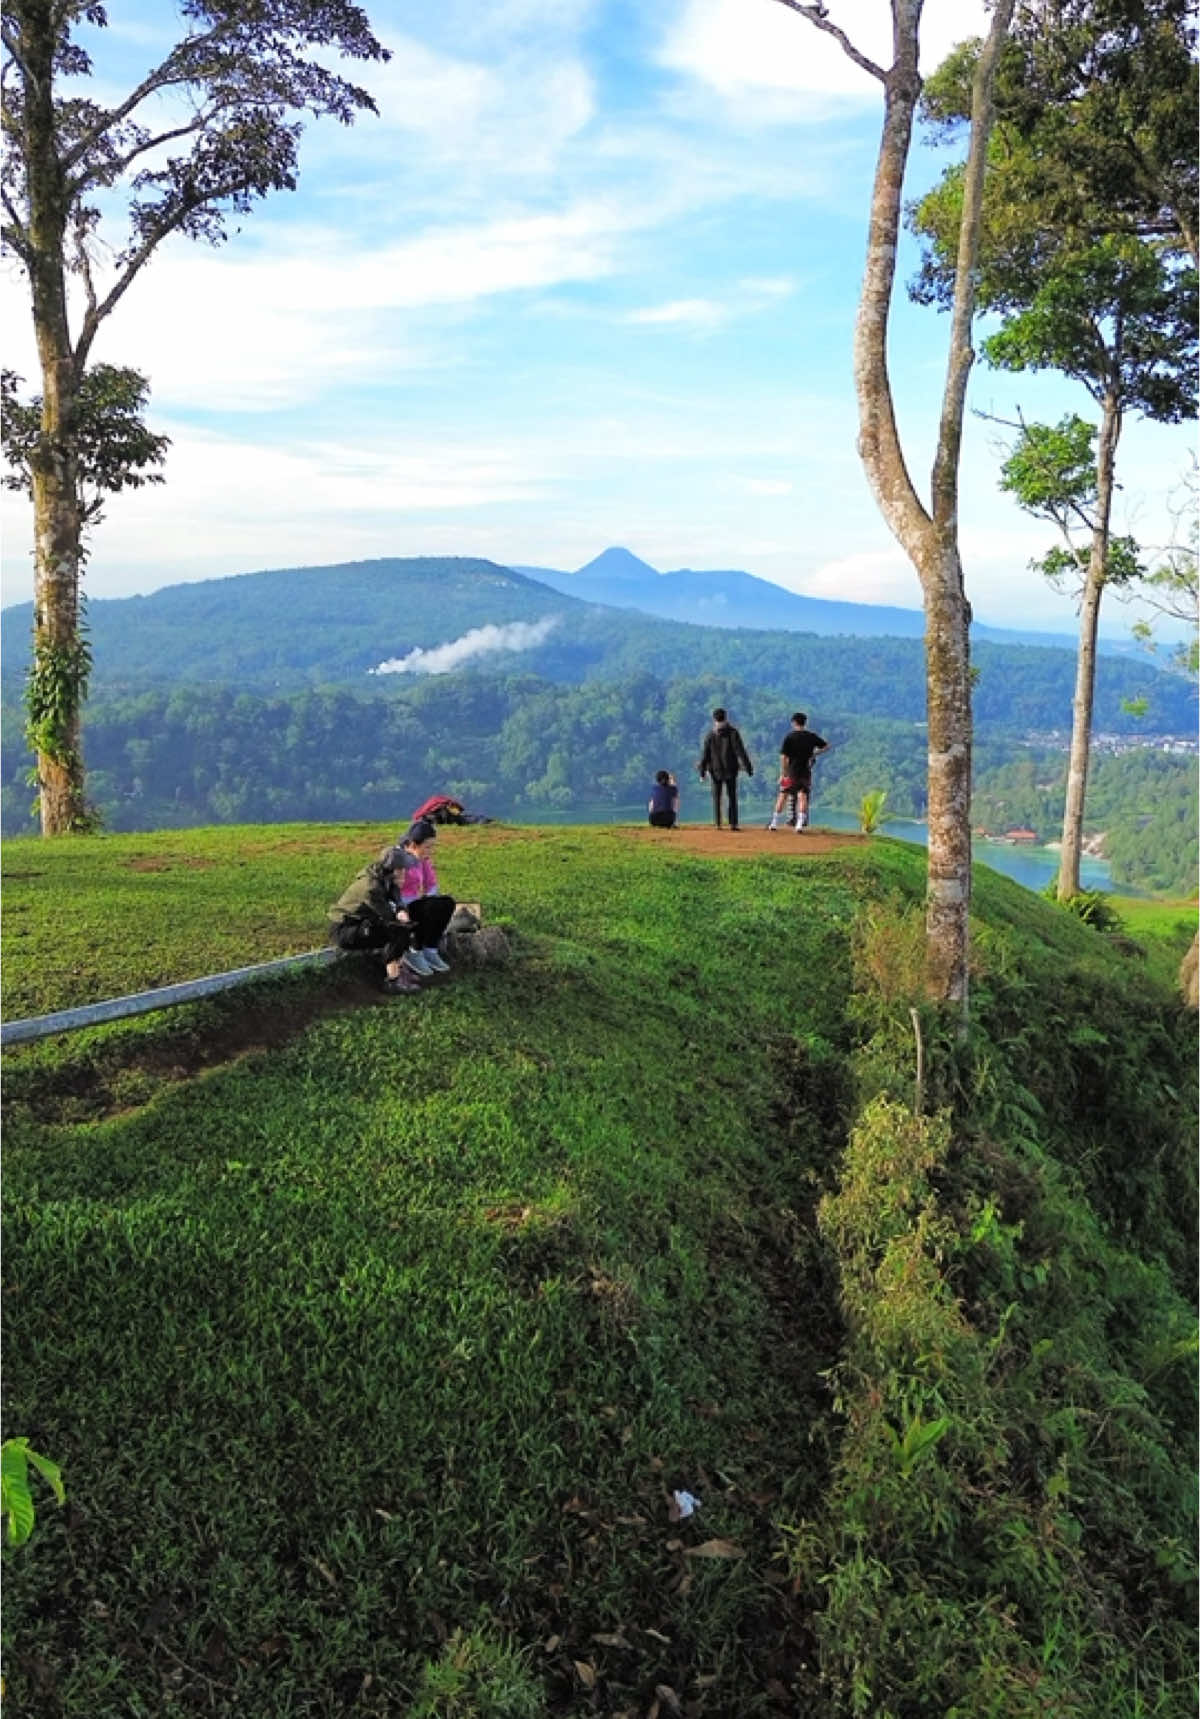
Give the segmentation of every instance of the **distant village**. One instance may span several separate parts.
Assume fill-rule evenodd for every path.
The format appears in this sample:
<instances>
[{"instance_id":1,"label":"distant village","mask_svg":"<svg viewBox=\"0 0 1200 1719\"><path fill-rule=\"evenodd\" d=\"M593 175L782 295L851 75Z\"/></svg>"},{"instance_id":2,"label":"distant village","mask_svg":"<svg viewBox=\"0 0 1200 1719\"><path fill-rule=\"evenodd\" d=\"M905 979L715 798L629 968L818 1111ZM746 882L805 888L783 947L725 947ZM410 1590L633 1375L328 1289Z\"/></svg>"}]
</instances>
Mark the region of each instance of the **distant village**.
<instances>
[{"instance_id":1,"label":"distant village","mask_svg":"<svg viewBox=\"0 0 1200 1719\"><path fill-rule=\"evenodd\" d=\"M1103 733L1093 733L1091 737L1091 749L1093 753L1120 755L1143 750L1149 750L1175 754L1197 754L1200 750L1200 738L1196 735L1163 734L1159 735L1138 735ZM1029 749L1069 751L1070 735L1068 731L1056 730L1032 733L1021 738L1016 744Z\"/></svg>"}]
</instances>

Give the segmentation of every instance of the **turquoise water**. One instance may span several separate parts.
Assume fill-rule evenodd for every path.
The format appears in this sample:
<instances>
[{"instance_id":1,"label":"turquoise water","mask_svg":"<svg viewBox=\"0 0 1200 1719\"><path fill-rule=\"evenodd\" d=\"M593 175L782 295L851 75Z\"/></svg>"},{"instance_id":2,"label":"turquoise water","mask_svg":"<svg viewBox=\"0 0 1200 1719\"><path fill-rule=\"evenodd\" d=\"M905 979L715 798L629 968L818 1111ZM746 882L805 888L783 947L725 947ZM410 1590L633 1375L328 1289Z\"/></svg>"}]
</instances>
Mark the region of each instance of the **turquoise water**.
<instances>
[{"instance_id":1,"label":"turquoise water","mask_svg":"<svg viewBox=\"0 0 1200 1719\"><path fill-rule=\"evenodd\" d=\"M1057 852L1043 848L1022 848L976 839L973 845L973 858L1038 893L1058 874L1059 860ZM516 822L577 824L586 823L621 824L645 822L645 804L576 806L560 811L542 811ZM1095 888L1119 895L1136 895L1140 892L1111 880L1108 862L1086 856L1081 860L1080 879L1083 888ZM927 844L927 825L920 821L896 818L885 823L882 834L921 845ZM817 810L815 826L835 830L858 830L858 818L852 813ZM748 824L767 821L767 812L757 805L743 820ZM685 821L697 821L695 808L685 808Z\"/></svg>"}]
</instances>

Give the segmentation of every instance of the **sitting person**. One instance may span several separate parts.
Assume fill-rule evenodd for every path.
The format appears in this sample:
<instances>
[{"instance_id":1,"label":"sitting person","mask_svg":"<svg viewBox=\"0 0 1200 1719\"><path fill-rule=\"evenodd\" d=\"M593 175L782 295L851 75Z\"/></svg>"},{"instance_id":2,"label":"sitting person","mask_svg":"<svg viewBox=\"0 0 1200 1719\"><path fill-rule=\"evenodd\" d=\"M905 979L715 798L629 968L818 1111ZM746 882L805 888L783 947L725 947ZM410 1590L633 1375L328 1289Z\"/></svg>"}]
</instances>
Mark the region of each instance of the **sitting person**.
<instances>
[{"instance_id":1,"label":"sitting person","mask_svg":"<svg viewBox=\"0 0 1200 1719\"><path fill-rule=\"evenodd\" d=\"M469 814L457 799L444 795L435 795L426 800L412 813L412 821L424 820L431 821L436 825L460 825L493 822L491 818L481 814Z\"/></svg>"},{"instance_id":2,"label":"sitting person","mask_svg":"<svg viewBox=\"0 0 1200 1719\"><path fill-rule=\"evenodd\" d=\"M663 768L656 772L655 782L651 789L648 805L648 821L651 826L661 828L673 828L677 822L679 798L679 790L673 775Z\"/></svg>"},{"instance_id":3,"label":"sitting person","mask_svg":"<svg viewBox=\"0 0 1200 1719\"><path fill-rule=\"evenodd\" d=\"M449 971L449 965L443 958L438 947L456 907L454 897L440 895L433 859L437 833L435 825L425 818L414 821L400 842L384 852L380 862L390 877L390 893L399 921L411 929L411 942L403 957L403 964L409 973L424 978Z\"/></svg>"},{"instance_id":4,"label":"sitting person","mask_svg":"<svg viewBox=\"0 0 1200 1719\"><path fill-rule=\"evenodd\" d=\"M347 952L377 954L384 964L385 988L395 994L420 991L419 979L402 961L412 941L412 928L399 914L398 905L392 894L393 870L380 860L363 868L329 911L330 943Z\"/></svg>"}]
</instances>

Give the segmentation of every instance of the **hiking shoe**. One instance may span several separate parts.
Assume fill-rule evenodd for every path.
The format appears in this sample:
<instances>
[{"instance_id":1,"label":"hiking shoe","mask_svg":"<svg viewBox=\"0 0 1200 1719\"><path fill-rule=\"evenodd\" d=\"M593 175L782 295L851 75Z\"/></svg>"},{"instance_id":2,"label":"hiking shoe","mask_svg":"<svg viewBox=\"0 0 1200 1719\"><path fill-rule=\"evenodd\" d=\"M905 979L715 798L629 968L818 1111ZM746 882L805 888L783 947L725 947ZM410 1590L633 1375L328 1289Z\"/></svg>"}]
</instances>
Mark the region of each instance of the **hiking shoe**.
<instances>
[{"instance_id":1,"label":"hiking shoe","mask_svg":"<svg viewBox=\"0 0 1200 1719\"><path fill-rule=\"evenodd\" d=\"M450 964L445 961L437 949L432 947L423 949L421 953L424 960L434 974L443 974L450 971Z\"/></svg>"},{"instance_id":2,"label":"hiking shoe","mask_svg":"<svg viewBox=\"0 0 1200 1719\"><path fill-rule=\"evenodd\" d=\"M419 978L428 978L432 976L434 970L428 963L423 952L415 949L409 949L403 957L403 965Z\"/></svg>"},{"instance_id":3,"label":"hiking shoe","mask_svg":"<svg viewBox=\"0 0 1200 1719\"><path fill-rule=\"evenodd\" d=\"M402 971L397 977L385 981L385 991L391 995L420 993L421 988L420 984L415 976Z\"/></svg>"}]
</instances>

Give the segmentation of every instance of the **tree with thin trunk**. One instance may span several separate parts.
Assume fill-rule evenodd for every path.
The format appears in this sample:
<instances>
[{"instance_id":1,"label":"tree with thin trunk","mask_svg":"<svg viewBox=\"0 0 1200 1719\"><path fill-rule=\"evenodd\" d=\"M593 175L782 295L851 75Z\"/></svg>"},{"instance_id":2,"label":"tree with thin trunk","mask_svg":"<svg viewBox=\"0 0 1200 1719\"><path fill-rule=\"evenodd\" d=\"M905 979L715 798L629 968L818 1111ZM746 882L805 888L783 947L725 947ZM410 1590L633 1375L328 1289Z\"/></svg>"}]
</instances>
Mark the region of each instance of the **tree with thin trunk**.
<instances>
[{"instance_id":1,"label":"tree with thin trunk","mask_svg":"<svg viewBox=\"0 0 1200 1719\"><path fill-rule=\"evenodd\" d=\"M1108 238L1079 256L1056 259L1026 307L1007 316L1001 330L983 343L984 356L996 367L1020 371L1053 368L1081 382L1101 411L1093 472L1078 489L1054 456L1064 438L1045 426L1027 426L1003 482L1025 507L1038 496L1054 505L1042 516L1082 522L1088 534L1086 557L1076 556L1083 577L1079 603L1080 627L1058 889L1060 901L1079 894L1085 806L1092 729L1099 613L1105 587L1135 579L1142 570L1126 539L1112 533L1117 445L1126 415L1133 411L1159 422L1175 423L1195 414L1197 400L1195 270L1173 270L1158 249L1136 239ZM1068 539L1067 549L1051 557L1047 572L1066 572L1063 556L1075 546ZM1067 458L1071 477L1080 474L1079 461ZM1060 487L1055 497L1052 475L1058 463ZM1082 429L1096 435L1077 418L1066 422Z\"/></svg>"},{"instance_id":2,"label":"tree with thin trunk","mask_svg":"<svg viewBox=\"0 0 1200 1719\"><path fill-rule=\"evenodd\" d=\"M1176 0L1026 0L997 74L997 117L983 203L978 278L978 307L1002 315L1002 327L982 343L983 356L994 367L1018 372L1054 369L1082 384L1099 409L1094 482L1087 503L1088 550L1081 572L1079 644L1058 890L1060 900L1078 894L1091 733L1099 614L1104 588L1131 575L1131 564L1111 538L1117 451L1124 420L1132 412L1161 423L1178 423L1196 412L1195 149L1176 160L1182 125L1197 114L1193 32ZM927 247L912 296L951 310L956 280L956 242L963 201L962 171L955 165L910 212L910 223ZM923 103L927 119L951 134L968 116L967 80L980 52L979 43L965 43L929 79ZM1029 426L1006 485L1027 506L1022 481L1044 502L1047 492L1033 456L1049 461L1057 433L1049 426ZM1067 485L1054 504L1081 521L1081 496ZM1146 63L1156 65L1164 82L1156 103L1146 81ZM1062 574L1067 565L1052 555L1050 571Z\"/></svg>"},{"instance_id":3,"label":"tree with thin trunk","mask_svg":"<svg viewBox=\"0 0 1200 1719\"><path fill-rule=\"evenodd\" d=\"M323 63L332 55L364 62L387 59L362 10L345 0L182 0L182 37L124 98L100 103L78 92L94 67L86 45L108 22L97 0L10 0L2 20L3 242L27 275L41 380L37 434L23 450L34 513L34 641L27 702L36 754L43 834L56 835L83 826L87 821L80 729L89 658L80 627L80 584L87 519L86 479L97 418L89 403L89 363L99 330L163 241L174 233L215 244L225 238L225 222L274 190L295 188L302 117L329 115L348 125L363 109L376 111L371 96ZM136 437L144 463L124 466L112 446L102 468L121 488L154 463L152 451ZM139 420L145 381L125 371L124 394ZM124 193L125 227L111 232L112 213Z\"/></svg>"},{"instance_id":4,"label":"tree with thin trunk","mask_svg":"<svg viewBox=\"0 0 1200 1719\"><path fill-rule=\"evenodd\" d=\"M970 142L962 175L963 199L958 230L949 353L928 507L923 503L909 473L895 414L888 360L888 334L905 175L922 84L918 65L922 0L892 0L892 64L885 69L860 52L831 17L823 1L777 0L835 38L850 58L883 85L884 111L869 218L867 258L854 336L854 373L859 419L859 454L883 518L911 560L922 588L925 619L929 791L928 802L927 984L933 998L957 1006L964 1026L967 1018L971 847L970 816L972 729L969 627L971 613L963 578L958 531L958 479L966 391L973 355L971 344L980 214L992 119L995 69L1012 15L1014 0L995 0L988 35L972 72Z\"/></svg>"}]
</instances>

